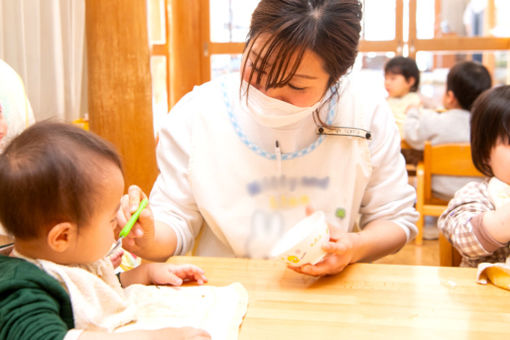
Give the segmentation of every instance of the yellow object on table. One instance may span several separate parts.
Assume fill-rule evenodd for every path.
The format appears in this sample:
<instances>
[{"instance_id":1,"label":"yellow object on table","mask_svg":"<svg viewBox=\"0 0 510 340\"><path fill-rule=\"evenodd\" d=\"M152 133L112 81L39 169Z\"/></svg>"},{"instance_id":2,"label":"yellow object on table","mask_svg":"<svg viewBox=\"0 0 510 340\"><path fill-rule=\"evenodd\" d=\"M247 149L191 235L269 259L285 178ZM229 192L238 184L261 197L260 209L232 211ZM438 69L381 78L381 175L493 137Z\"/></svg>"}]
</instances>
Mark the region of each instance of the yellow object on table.
<instances>
[{"instance_id":1,"label":"yellow object on table","mask_svg":"<svg viewBox=\"0 0 510 340\"><path fill-rule=\"evenodd\" d=\"M493 283L496 286L510 291L510 264L500 263L481 263L478 267L477 281L482 284L486 284L489 282Z\"/></svg>"}]
</instances>

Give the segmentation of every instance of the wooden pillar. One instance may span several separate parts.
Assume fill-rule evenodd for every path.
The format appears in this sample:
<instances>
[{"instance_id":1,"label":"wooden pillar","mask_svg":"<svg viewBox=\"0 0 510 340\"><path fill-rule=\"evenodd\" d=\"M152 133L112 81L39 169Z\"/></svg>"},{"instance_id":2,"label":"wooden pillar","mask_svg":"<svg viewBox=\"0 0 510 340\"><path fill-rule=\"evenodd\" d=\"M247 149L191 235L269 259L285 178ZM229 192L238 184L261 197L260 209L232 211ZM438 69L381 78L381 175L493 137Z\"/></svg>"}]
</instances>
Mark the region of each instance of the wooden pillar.
<instances>
[{"instance_id":1,"label":"wooden pillar","mask_svg":"<svg viewBox=\"0 0 510 340\"><path fill-rule=\"evenodd\" d=\"M170 35L170 74L172 75L170 81L170 103L172 107L180 98L187 93L192 90L193 86L197 85L201 83L201 68L202 54L204 50L201 34L203 25L201 22L201 0L171 0L169 9L171 10Z\"/></svg>"},{"instance_id":2,"label":"wooden pillar","mask_svg":"<svg viewBox=\"0 0 510 340\"><path fill-rule=\"evenodd\" d=\"M155 145L153 123L149 47L147 27L146 0L86 0L86 23L88 70L88 99L90 126L91 130L114 144L122 157L124 167L126 187L132 184L138 184L148 195L157 175L157 168L155 158Z\"/></svg>"},{"instance_id":3,"label":"wooden pillar","mask_svg":"<svg viewBox=\"0 0 510 340\"><path fill-rule=\"evenodd\" d=\"M416 16L417 7L416 0L410 0L409 3L409 36L408 40L409 50L409 57L416 60L416 53L417 53L415 45L417 39Z\"/></svg>"}]
</instances>

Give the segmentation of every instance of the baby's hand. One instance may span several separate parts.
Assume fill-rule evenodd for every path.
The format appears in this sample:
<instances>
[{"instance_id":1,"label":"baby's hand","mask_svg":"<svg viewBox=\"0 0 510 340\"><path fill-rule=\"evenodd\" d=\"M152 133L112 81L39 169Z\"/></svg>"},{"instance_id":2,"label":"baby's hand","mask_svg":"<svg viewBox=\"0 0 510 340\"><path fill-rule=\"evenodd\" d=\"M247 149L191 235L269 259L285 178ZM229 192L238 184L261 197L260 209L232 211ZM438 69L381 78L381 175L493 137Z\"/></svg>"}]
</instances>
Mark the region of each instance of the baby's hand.
<instances>
[{"instance_id":1,"label":"baby's hand","mask_svg":"<svg viewBox=\"0 0 510 340\"><path fill-rule=\"evenodd\" d=\"M147 272L150 284L161 285L170 285L179 286L185 281L195 281L200 285L206 283L207 279L204 275L204 271L197 266L190 264L184 264L178 265L166 263L147 263Z\"/></svg>"},{"instance_id":2,"label":"baby's hand","mask_svg":"<svg viewBox=\"0 0 510 340\"><path fill-rule=\"evenodd\" d=\"M124 253L125 252L121 249L117 249L113 254L109 256L110 261L111 261L114 268L116 268L120 265L122 261L122 257Z\"/></svg>"}]
</instances>

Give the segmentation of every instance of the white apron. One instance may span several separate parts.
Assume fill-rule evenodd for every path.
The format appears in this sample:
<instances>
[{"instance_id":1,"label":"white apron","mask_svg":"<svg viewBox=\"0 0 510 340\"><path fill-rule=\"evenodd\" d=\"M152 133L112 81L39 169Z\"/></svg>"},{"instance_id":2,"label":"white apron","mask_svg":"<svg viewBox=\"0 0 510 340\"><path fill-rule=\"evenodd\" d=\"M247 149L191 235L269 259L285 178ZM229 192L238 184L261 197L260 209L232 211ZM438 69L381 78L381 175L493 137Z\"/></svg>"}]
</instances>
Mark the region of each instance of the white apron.
<instances>
[{"instance_id":1,"label":"white apron","mask_svg":"<svg viewBox=\"0 0 510 340\"><path fill-rule=\"evenodd\" d=\"M204 114L199 114L193 123L192 144L189 167L190 181L196 203L205 221L202 232L194 252L197 255L229 256L259 258L266 258L275 243L285 231L306 216L306 208L324 211L328 222L333 227L332 236L348 231L352 231L358 220L360 205L372 171L368 142L365 138L341 136L321 136L309 147L291 154L282 154L280 163L277 154L264 152L244 135L237 122L234 113L239 107L239 88L224 86L223 92L214 103L207 106L212 110ZM365 110L363 103L355 103L349 98L341 98L344 112L335 112L339 105L331 104L328 118L333 125L369 129L364 122ZM228 103L236 103L233 109ZM225 115L225 106L229 114Z\"/></svg>"}]
</instances>

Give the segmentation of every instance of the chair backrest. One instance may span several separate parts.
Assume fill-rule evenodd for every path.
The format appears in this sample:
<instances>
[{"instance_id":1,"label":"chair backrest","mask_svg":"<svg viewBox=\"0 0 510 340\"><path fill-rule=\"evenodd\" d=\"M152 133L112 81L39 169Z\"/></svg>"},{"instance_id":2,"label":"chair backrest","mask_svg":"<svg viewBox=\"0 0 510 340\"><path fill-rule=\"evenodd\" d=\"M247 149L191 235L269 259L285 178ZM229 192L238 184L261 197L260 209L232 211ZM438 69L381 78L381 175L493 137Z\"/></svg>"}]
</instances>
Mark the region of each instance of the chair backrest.
<instances>
[{"instance_id":1,"label":"chair backrest","mask_svg":"<svg viewBox=\"0 0 510 340\"><path fill-rule=\"evenodd\" d=\"M432 146L427 140L424 150L424 186L425 206L431 198L431 179L432 175L445 175L458 176L475 177L484 176L476 168L472 161L470 143L465 143L445 144ZM444 235L440 234L439 239L440 266L458 266L461 260L461 256ZM445 206L438 210L439 212L447 207Z\"/></svg>"},{"instance_id":2,"label":"chair backrest","mask_svg":"<svg viewBox=\"0 0 510 340\"><path fill-rule=\"evenodd\" d=\"M478 171L472 162L471 153L471 147L469 143L456 143L435 145L433 146L426 140L424 150L424 158L423 162L424 166L425 182L425 197L427 201L431 196L431 179L432 175L446 175L455 176L478 177L484 176Z\"/></svg>"}]
</instances>

